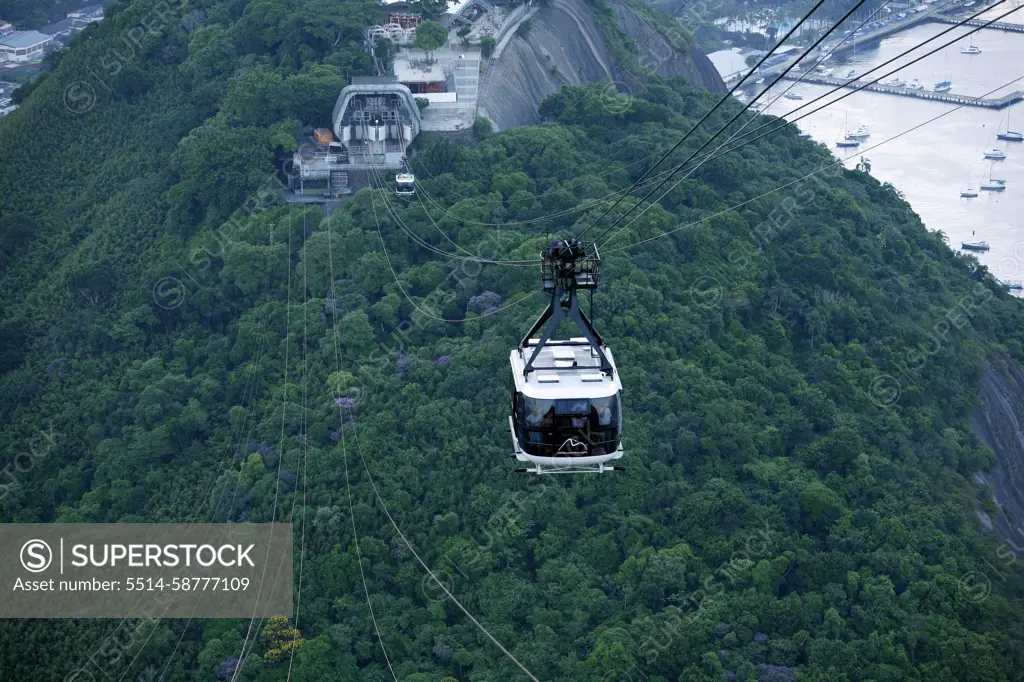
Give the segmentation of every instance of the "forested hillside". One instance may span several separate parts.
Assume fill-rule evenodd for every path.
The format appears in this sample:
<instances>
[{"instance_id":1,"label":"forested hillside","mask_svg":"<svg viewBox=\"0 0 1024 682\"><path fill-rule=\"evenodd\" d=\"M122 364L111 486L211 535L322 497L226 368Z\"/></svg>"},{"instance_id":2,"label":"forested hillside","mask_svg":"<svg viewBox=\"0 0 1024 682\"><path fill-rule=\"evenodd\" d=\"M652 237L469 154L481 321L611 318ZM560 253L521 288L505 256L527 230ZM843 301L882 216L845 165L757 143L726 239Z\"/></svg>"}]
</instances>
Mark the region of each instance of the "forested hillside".
<instances>
[{"instance_id":1,"label":"forested hillside","mask_svg":"<svg viewBox=\"0 0 1024 682\"><path fill-rule=\"evenodd\" d=\"M245 646L249 621L0 621L0 680L110 679L184 681L230 679L246 646L240 680L494 682L526 678L428 579L390 520L474 616L539 679L588 682L741 680L989 682L1024 679L1024 611L1019 571L975 514L992 502L970 477L994 461L966 424L989 352L1024 360L1021 310L971 257L955 256L938 232L928 232L896 190L859 171L827 170L778 192L772 190L830 164L830 153L788 129L704 166L604 247L604 281L594 301L596 324L614 350L624 384L626 473L542 480L514 474L508 425L508 352L543 306L536 268L484 264L464 259L532 260L551 236L577 231L717 100L677 79L610 102L607 88L569 89L546 100L541 112L552 122L460 144L423 140L414 160L418 198L398 201L391 188L361 190L332 215L280 204L281 161L296 143L300 123L324 124L341 85L371 67L359 47L358 25L379 10L374 2L211 2L174 6L137 0L88 30L0 129L0 258L0 451L6 475L0 495L3 522L293 522L302 587L297 622L269 621ZM128 37L139 25L151 28L128 59Z\"/></svg>"}]
</instances>

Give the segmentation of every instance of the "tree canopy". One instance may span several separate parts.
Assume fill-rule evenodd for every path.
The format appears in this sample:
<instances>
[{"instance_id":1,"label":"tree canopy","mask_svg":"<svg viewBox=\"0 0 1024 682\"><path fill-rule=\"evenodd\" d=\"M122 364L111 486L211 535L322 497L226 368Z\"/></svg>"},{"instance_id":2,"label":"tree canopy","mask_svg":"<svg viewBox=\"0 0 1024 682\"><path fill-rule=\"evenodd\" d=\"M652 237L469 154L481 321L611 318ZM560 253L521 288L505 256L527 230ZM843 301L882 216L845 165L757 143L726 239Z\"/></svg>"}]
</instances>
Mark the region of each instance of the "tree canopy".
<instances>
[{"instance_id":1,"label":"tree canopy","mask_svg":"<svg viewBox=\"0 0 1024 682\"><path fill-rule=\"evenodd\" d=\"M441 47L446 43L448 36L448 31L441 23L431 20L425 20L417 26L414 42L415 47L424 50L429 55L435 50Z\"/></svg>"},{"instance_id":2,"label":"tree canopy","mask_svg":"<svg viewBox=\"0 0 1024 682\"><path fill-rule=\"evenodd\" d=\"M463 259L531 261L551 237L581 231L718 99L679 80L657 81L610 107L606 87L566 88L542 104L548 123L457 142L421 139L412 158L418 198L399 202L386 178L376 178L332 212L281 202L282 169L304 125L327 126L335 97L351 75L373 71L351 17L377 13L377 3L345 0L330 6L335 24L310 23L307 3L208 3L153 30L139 55L115 73L96 66L158 1L134 0L83 33L53 71L0 126L0 156L5 168L37 168L30 183L17 173L0 174L0 455L18 479L0 481L3 522L283 522L293 524L302 595L297 619L246 620L158 621L128 640L115 621L0 621L0 670L4 679L58 681L83 668L98 679L367 681L430 681L522 679L522 674L428 578L390 521L474 617L540 679L563 681L1010 681L1024 677L1022 582L1017 562L978 519L991 491L974 477L995 461L970 427L981 373L995 357L1024 362L1022 309L973 257L955 254L890 186L836 166L827 148L799 138L793 126L702 166L652 206L629 194L611 213L633 219L602 238L603 282L594 299L595 324L614 351L624 388L625 474L537 480L511 473L507 355L543 307L537 269ZM65 107L64 90L79 81L92 83L96 101L86 112ZM730 101L706 123L712 131L736 112ZM93 656L113 637L124 643L117 657Z\"/></svg>"}]
</instances>

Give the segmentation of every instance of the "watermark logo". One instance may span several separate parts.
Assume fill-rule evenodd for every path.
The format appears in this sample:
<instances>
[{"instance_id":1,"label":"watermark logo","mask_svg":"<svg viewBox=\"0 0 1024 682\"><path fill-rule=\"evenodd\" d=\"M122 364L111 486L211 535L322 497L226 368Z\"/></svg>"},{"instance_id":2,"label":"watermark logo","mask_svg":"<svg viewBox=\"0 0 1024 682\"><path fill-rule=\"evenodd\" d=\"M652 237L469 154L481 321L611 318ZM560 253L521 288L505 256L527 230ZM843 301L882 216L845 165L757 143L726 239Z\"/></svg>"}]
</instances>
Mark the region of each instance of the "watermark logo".
<instances>
[{"instance_id":1,"label":"watermark logo","mask_svg":"<svg viewBox=\"0 0 1024 682\"><path fill-rule=\"evenodd\" d=\"M991 582L986 574L976 571L969 571L962 576L959 580L957 586L959 594L966 600L971 603L978 604L982 602L987 598L991 591Z\"/></svg>"},{"instance_id":2,"label":"watermark logo","mask_svg":"<svg viewBox=\"0 0 1024 682\"><path fill-rule=\"evenodd\" d=\"M292 524L129 524L0 524L0 546L13 548L0 556L0 618L145 618L159 612L160 617L225 618L291 616L294 609L292 583Z\"/></svg>"},{"instance_id":3,"label":"watermark logo","mask_svg":"<svg viewBox=\"0 0 1024 682\"><path fill-rule=\"evenodd\" d=\"M429 574L425 575L422 581L422 588L425 598L430 602L445 602L454 589L454 578L447 571L433 571L433 577Z\"/></svg>"},{"instance_id":4,"label":"watermark logo","mask_svg":"<svg viewBox=\"0 0 1024 682\"><path fill-rule=\"evenodd\" d=\"M609 80L604 80L597 84L597 101L604 110L610 114L615 115L621 114L627 111L631 106L633 97L630 89L624 82Z\"/></svg>"},{"instance_id":5,"label":"watermark logo","mask_svg":"<svg viewBox=\"0 0 1024 682\"><path fill-rule=\"evenodd\" d=\"M157 281L153 288L153 299L157 306L166 310L172 310L181 306L185 300L187 291L181 280L171 276L166 276Z\"/></svg>"},{"instance_id":6,"label":"watermark logo","mask_svg":"<svg viewBox=\"0 0 1024 682\"><path fill-rule=\"evenodd\" d=\"M872 381L869 387L869 396L873 403L880 407L889 407L898 402L901 395L901 385L898 379L888 374L883 374L875 377Z\"/></svg>"},{"instance_id":7,"label":"watermark logo","mask_svg":"<svg viewBox=\"0 0 1024 682\"><path fill-rule=\"evenodd\" d=\"M712 308L716 307L722 303L723 295L723 290L719 281L713 276L706 275L698 278L690 287L689 293L695 305L705 308Z\"/></svg>"},{"instance_id":8,"label":"watermark logo","mask_svg":"<svg viewBox=\"0 0 1024 682\"><path fill-rule=\"evenodd\" d=\"M95 88L89 83L84 81L76 81L71 84L64 90L63 97L63 101L66 107L71 113L82 115L90 110L95 106L97 100Z\"/></svg>"},{"instance_id":9,"label":"watermark logo","mask_svg":"<svg viewBox=\"0 0 1024 682\"><path fill-rule=\"evenodd\" d=\"M39 573L44 571L51 565L53 558L53 553L51 548L45 541L37 539L33 539L28 541L21 547L20 558L22 566L28 571L34 573Z\"/></svg>"}]
</instances>

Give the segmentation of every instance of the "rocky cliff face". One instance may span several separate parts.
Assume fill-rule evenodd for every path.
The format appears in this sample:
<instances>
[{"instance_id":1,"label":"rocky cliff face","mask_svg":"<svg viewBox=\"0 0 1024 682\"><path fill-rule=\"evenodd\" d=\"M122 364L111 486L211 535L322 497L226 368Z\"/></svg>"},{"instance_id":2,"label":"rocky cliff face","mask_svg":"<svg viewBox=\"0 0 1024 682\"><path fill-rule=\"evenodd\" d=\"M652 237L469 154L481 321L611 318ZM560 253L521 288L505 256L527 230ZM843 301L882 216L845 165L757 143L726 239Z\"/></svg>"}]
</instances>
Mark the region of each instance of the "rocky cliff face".
<instances>
[{"instance_id":1,"label":"rocky cliff face","mask_svg":"<svg viewBox=\"0 0 1024 682\"><path fill-rule=\"evenodd\" d=\"M623 0L613 0L612 5L618 20L619 29L633 39L639 47L638 55L641 62L653 70L659 76L666 78L680 76L692 83L698 84L710 91L726 93L727 89L716 69L697 45L691 45L686 53L676 49L664 35L658 32L628 4Z\"/></svg>"},{"instance_id":2,"label":"rocky cliff face","mask_svg":"<svg viewBox=\"0 0 1024 682\"><path fill-rule=\"evenodd\" d=\"M553 0L530 15L528 32L520 31L501 47L500 55L490 61L481 81L478 109L480 115L489 118L497 129L540 123L538 108L543 99L563 86L591 83L610 78L614 81L631 81L621 69L615 70L617 63L590 7L582 0ZM622 0L609 0L621 31L640 45L639 60L663 77L679 76L713 91L725 91L724 85L713 66L695 45L686 52L679 51Z\"/></svg>"},{"instance_id":3,"label":"rocky cliff face","mask_svg":"<svg viewBox=\"0 0 1024 682\"><path fill-rule=\"evenodd\" d=\"M1021 428L1024 423L1024 370L1008 358L999 356L992 359L992 364L982 377L980 394L982 406L970 419L975 433L996 453L998 464L991 472L976 474L976 479L990 486L1000 510L995 518L983 517L986 524L1004 540L1008 549L1020 557L1024 557L1024 433Z\"/></svg>"}]
</instances>

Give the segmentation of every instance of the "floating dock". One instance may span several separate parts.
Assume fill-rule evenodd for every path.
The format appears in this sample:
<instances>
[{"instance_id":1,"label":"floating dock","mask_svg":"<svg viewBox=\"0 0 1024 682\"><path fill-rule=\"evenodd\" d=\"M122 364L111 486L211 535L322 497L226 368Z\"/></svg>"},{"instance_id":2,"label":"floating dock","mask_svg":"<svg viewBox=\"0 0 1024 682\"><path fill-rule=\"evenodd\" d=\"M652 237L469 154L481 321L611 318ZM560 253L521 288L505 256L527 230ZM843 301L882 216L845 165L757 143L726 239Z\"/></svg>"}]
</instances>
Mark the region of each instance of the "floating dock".
<instances>
[{"instance_id":1,"label":"floating dock","mask_svg":"<svg viewBox=\"0 0 1024 682\"><path fill-rule=\"evenodd\" d=\"M835 78L812 74L793 75L789 74L777 80L798 81L806 83L836 87L847 87L853 89L859 88L865 91L936 101L952 104L970 106L991 109L1002 109L1024 99L1024 91L1015 91L996 99L982 98L948 92L936 92L928 90L886 85L876 83L864 86L859 80L850 82L846 79Z\"/></svg>"}]
</instances>

